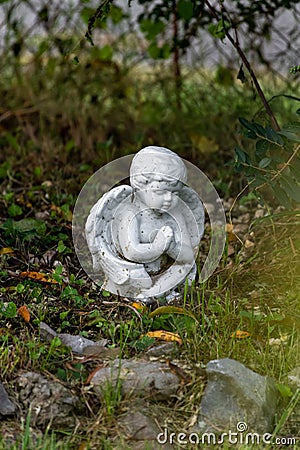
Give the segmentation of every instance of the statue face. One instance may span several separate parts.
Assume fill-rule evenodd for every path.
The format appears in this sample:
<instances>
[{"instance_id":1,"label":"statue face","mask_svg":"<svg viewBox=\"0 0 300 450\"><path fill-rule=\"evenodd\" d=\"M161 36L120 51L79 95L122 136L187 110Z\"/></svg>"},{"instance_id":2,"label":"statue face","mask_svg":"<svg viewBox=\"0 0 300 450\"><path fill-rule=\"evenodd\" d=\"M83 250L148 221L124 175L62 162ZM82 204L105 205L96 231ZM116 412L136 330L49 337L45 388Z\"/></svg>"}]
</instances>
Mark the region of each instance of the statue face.
<instances>
[{"instance_id":1,"label":"statue face","mask_svg":"<svg viewBox=\"0 0 300 450\"><path fill-rule=\"evenodd\" d=\"M144 203L148 208L166 211L171 209L175 207L178 202L177 189L169 186L163 185L156 183L152 183L144 189L138 190L136 194L142 203Z\"/></svg>"}]
</instances>

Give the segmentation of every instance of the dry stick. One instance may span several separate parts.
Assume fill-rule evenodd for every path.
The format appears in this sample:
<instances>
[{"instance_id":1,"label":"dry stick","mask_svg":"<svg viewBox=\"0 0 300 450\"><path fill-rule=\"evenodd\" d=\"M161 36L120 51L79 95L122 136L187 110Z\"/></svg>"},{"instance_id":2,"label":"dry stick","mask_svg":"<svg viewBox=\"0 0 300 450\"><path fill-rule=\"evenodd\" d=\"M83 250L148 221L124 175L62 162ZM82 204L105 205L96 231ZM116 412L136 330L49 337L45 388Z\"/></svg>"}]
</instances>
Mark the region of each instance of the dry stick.
<instances>
[{"instance_id":1,"label":"dry stick","mask_svg":"<svg viewBox=\"0 0 300 450\"><path fill-rule=\"evenodd\" d=\"M225 35L233 46L237 51L243 63L247 69L253 81L257 91L260 97L265 109L267 113L270 117L273 128L277 131L280 131L280 127L268 102L261 88L257 78L244 52L240 46L238 40L233 38L226 28L224 28ZM218 15L214 7L210 4L208 0L205 0L205 3L211 12L214 18L219 21Z\"/></svg>"},{"instance_id":2,"label":"dry stick","mask_svg":"<svg viewBox=\"0 0 300 450\"><path fill-rule=\"evenodd\" d=\"M181 88L182 80L181 76L180 59L178 44L178 18L176 1L174 0L173 1L173 38L174 44L173 61L174 73L175 89L177 106L180 111L181 109Z\"/></svg>"}]
</instances>

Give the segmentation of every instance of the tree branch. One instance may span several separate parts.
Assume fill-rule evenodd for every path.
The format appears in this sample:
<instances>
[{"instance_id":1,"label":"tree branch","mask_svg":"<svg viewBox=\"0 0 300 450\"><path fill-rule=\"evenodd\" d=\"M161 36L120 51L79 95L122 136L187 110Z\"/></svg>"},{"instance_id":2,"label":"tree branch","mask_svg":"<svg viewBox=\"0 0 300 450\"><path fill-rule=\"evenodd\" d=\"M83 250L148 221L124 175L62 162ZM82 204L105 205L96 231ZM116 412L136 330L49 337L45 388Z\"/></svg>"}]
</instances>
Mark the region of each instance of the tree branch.
<instances>
[{"instance_id":1,"label":"tree branch","mask_svg":"<svg viewBox=\"0 0 300 450\"><path fill-rule=\"evenodd\" d=\"M238 41L237 34L235 40L226 28L224 29L224 33L239 55L243 63L247 69L252 79L258 94L268 115L269 115L273 129L280 132L280 127L272 110L266 98L257 78L246 55L240 46ZM210 3L208 0L205 0L205 3L210 11L214 18L219 21L220 19L216 10ZM225 7L222 5L223 9Z\"/></svg>"}]
</instances>

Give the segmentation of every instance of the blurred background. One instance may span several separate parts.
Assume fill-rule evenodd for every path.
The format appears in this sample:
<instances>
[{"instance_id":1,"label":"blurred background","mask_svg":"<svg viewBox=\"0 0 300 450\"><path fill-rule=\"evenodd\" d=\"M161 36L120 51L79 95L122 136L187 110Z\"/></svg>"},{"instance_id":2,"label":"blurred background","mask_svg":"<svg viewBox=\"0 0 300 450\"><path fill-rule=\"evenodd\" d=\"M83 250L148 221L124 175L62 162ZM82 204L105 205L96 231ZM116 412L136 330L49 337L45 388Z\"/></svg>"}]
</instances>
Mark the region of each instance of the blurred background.
<instances>
[{"instance_id":1,"label":"blurred background","mask_svg":"<svg viewBox=\"0 0 300 450\"><path fill-rule=\"evenodd\" d=\"M270 120L263 107L252 80L239 55L226 36L227 29L240 45L258 79L280 125L297 118L295 112L299 106L298 73L290 74L290 68L299 64L300 32L299 25L300 7L297 1L269 0L265 2L227 1L223 3L185 0L152 1L146 0L119 1L105 0L101 2L85 0L67 1L15 0L2 0L0 6L0 48L1 58L0 97L0 177L6 177L8 170L17 179L35 184L48 180L57 184L70 195L76 195L87 178L103 164L119 156L135 152L144 146L154 144L168 147L196 164L210 176L222 196L235 195L244 184L243 175L235 173L233 168L225 165L233 160L235 146L243 143L238 117L257 120L265 126Z\"/></svg>"}]
</instances>

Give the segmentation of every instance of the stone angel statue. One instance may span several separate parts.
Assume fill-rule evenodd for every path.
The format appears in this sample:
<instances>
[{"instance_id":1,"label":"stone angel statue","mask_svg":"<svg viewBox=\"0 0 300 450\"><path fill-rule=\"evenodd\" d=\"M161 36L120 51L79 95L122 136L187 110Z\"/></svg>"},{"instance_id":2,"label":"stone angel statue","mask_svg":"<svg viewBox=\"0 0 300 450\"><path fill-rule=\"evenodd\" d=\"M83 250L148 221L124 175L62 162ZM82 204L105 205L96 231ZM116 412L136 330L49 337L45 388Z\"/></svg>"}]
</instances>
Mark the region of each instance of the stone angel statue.
<instances>
[{"instance_id":1,"label":"stone angel statue","mask_svg":"<svg viewBox=\"0 0 300 450\"><path fill-rule=\"evenodd\" d=\"M166 296L172 297L175 288L187 280L191 282L196 276L196 258L200 241L204 231L204 209L197 193L187 186L187 172L185 164L177 154L164 147L148 146L137 153L133 158L130 169L130 185L117 186L102 196L92 208L86 222L86 239L92 258L94 272L101 271L106 275L102 288L121 296L144 300Z\"/></svg>"}]
</instances>

